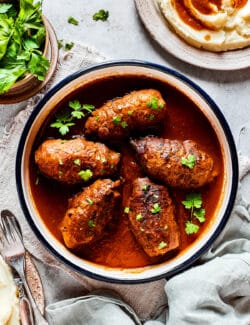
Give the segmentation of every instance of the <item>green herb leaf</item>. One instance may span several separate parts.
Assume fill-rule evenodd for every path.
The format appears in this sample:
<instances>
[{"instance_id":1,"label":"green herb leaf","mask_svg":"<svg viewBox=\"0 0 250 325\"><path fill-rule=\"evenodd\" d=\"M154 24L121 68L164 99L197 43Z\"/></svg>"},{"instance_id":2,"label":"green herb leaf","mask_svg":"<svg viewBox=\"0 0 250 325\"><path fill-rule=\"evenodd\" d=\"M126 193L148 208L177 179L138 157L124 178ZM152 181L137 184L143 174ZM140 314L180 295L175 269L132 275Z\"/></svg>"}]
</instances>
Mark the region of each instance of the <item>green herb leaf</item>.
<instances>
[{"instance_id":1,"label":"green herb leaf","mask_svg":"<svg viewBox=\"0 0 250 325\"><path fill-rule=\"evenodd\" d=\"M113 119L113 123L115 124L119 124L121 121L121 117L119 116L115 116Z\"/></svg>"},{"instance_id":2,"label":"green herb leaf","mask_svg":"<svg viewBox=\"0 0 250 325\"><path fill-rule=\"evenodd\" d=\"M124 209L124 213L128 214L130 212L130 208L129 207L125 207Z\"/></svg>"},{"instance_id":3,"label":"green herb leaf","mask_svg":"<svg viewBox=\"0 0 250 325\"><path fill-rule=\"evenodd\" d=\"M126 128L128 125L126 121L122 121L121 124L122 128Z\"/></svg>"},{"instance_id":4,"label":"green herb leaf","mask_svg":"<svg viewBox=\"0 0 250 325\"><path fill-rule=\"evenodd\" d=\"M80 110L81 108L81 102L80 104L79 100L75 100L73 101L69 101L69 107L73 109L74 110Z\"/></svg>"},{"instance_id":5,"label":"green herb leaf","mask_svg":"<svg viewBox=\"0 0 250 325\"><path fill-rule=\"evenodd\" d=\"M93 173L90 169L85 169L87 170L81 170L78 174L82 180L84 180L86 183L91 177L92 179Z\"/></svg>"},{"instance_id":6,"label":"green herb leaf","mask_svg":"<svg viewBox=\"0 0 250 325\"><path fill-rule=\"evenodd\" d=\"M155 203L153 206L152 210L151 208L151 213L155 214L160 212L161 210L161 208L158 203Z\"/></svg>"},{"instance_id":7,"label":"green herb leaf","mask_svg":"<svg viewBox=\"0 0 250 325\"><path fill-rule=\"evenodd\" d=\"M12 8L12 4L4 3L0 3L0 14L2 14L7 13L10 8Z\"/></svg>"},{"instance_id":8,"label":"green herb leaf","mask_svg":"<svg viewBox=\"0 0 250 325\"><path fill-rule=\"evenodd\" d=\"M70 43L66 43L64 47L64 50L67 51L71 50L74 46L75 45L74 42L68 42Z\"/></svg>"},{"instance_id":9,"label":"green herb leaf","mask_svg":"<svg viewBox=\"0 0 250 325\"><path fill-rule=\"evenodd\" d=\"M88 223L88 225L90 228L94 228L96 226L93 220L89 220Z\"/></svg>"},{"instance_id":10,"label":"green herb leaf","mask_svg":"<svg viewBox=\"0 0 250 325\"><path fill-rule=\"evenodd\" d=\"M193 155L189 155L186 157L182 157L181 160L182 165L186 166L191 169L193 169L195 165L196 161L195 156Z\"/></svg>"},{"instance_id":11,"label":"green herb leaf","mask_svg":"<svg viewBox=\"0 0 250 325\"><path fill-rule=\"evenodd\" d=\"M200 223L201 223L205 222L206 218L205 217L205 209L201 208L203 209L200 209L196 211L193 212L193 214Z\"/></svg>"},{"instance_id":12,"label":"green herb leaf","mask_svg":"<svg viewBox=\"0 0 250 325\"><path fill-rule=\"evenodd\" d=\"M75 159L74 162L75 165L80 166L81 165L81 161L78 157L78 159Z\"/></svg>"},{"instance_id":13,"label":"green herb leaf","mask_svg":"<svg viewBox=\"0 0 250 325\"><path fill-rule=\"evenodd\" d=\"M188 220L186 223L185 230L186 233L189 234L194 234L198 232L199 228L199 226L195 224Z\"/></svg>"},{"instance_id":14,"label":"green herb leaf","mask_svg":"<svg viewBox=\"0 0 250 325\"><path fill-rule=\"evenodd\" d=\"M127 113L130 117L131 115L132 117L133 111L129 111Z\"/></svg>"},{"instance_id":15,"label":"green herb leaf","mask_svg":"<svg viewBox=\"0 0 250 325\"><path fill-rule=\"evenodd\" d=\"M161 241L158 246L159 251L160 250L166 247L167 247L167 243L163 241Z\"/></svg>"},{"instance_id":16,"label":"green herb leaf","mask_svg":"<svg viewBox=\"0 0 250 325\"><path fill-rule=\"evenodd\" d=\"M143 191L147 191L148 187L148 185L143 185L142 188Z\"/></svg>"},{"instance_id":17,"label":"green herb leaf","mask_svg":"<svg viewBox=\"0 0 250 325\"><path fill-rule=\"evenodd\" d=\"M73 17L71 16L69 17L68 18L68 23L75 25L78 25L79 23L80 22Z\"/></svg>"},{"instance_id":18,"label":"green herb leaf","mask_svg":"<svg viewBox=\"0 0 250 325\"><path fill-rule=\"evenodd\" d=\"M155 97L152 97L148 103L147 101L147 106L153 110L159 110L163 108L164 106L164 104L159 104L159 98Z\"/></svg>"},{"instance_id":19,"label":"green herb leaf","mask_svg":"<svg viewBox=\"0 0 250 325\"><path fill-rule=\"evenodd\" d=\"M136 215L136 220L139 221L142 219L143 219L143 217L141 213L140 213Z\"/></svg>"},{"instance_id":20,"label":"green herb leaf","mask_svg":"<svg viewBox=\"0 0 250 325\"><path fill-rule=\"evenodd\" d=\"M186 200L182 201L182 203L185 207L187 209L197 208L201 208L202 204L202 200L201 195L200 193L191 193L186 196Z\"/></svg>"},{"instance_id":21,"label":"green herb leaf","mask_svg":"<svg viewBox=\"0 0 250 325\"><path fill-rule=\"evenodd\" d=\"M93 110L95 110L95 106L90 104L83 104L82 107L83 109L90 113L92 113Z\"/></svg>"},{"instance_id":22,"label":"green herb leaf","mask_svg":"<svg viewBox=\"0 0 250 325\"><path fill-rule=\"evenodd\" d=\"M99 10L99 11L94 14L93 15L93 20L98 21L98 20L105 21L108 19L109 15L109 11L106 11L102 9Z\"/></svg>"}]
</instances>

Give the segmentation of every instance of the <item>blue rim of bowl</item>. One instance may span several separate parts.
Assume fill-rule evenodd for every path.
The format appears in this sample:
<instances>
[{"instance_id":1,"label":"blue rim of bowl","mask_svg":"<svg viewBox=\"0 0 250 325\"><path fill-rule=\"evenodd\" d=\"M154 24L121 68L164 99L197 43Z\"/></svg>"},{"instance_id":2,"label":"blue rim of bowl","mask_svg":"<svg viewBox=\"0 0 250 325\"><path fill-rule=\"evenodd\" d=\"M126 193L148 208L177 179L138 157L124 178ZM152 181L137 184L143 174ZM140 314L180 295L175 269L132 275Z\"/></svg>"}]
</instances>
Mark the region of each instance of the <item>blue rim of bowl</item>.
<instances>
[{"instance_id":1,"label":"blue rim of bowl","mask_svg":"<svg viewBox=\"0 0 250 325\"><path fill-rule=\"evenodd\" d=\"M223 114L217 105L203 89L184 75L177 71L155 63L137 60L115 60L89 66L88 68L81 69L65 78L56 85L38 102L27 121L23 130L18 146L16 160L16 183L19 200L26 219L37 237L49 251L61 262L65 264L75 271L88 276L94 279L108 282L124 284L134 284L155 281L164 278L169 278L185 270L196 262L200 256L208 250L225 226L230 216L236 198L238 183L238 161L235 143L229 126ZM232 184L227 206L221 221L207 242L193 255L188 259L171 270L156 276L149 277L144 279L119 279L105 276L93 273L78 266L71 262L56 251L42 235L36 226L29 212L24 196L22 188L22 159L24 145L31 126L37 115L42 109L45 103L61 88L73 80L81 76L93 71L114 66L137 66L161 71L178 79L185 83L195 91L210 107L219 121L223 130L229 146L232 168Z\"/></svg>"}]
</instances>

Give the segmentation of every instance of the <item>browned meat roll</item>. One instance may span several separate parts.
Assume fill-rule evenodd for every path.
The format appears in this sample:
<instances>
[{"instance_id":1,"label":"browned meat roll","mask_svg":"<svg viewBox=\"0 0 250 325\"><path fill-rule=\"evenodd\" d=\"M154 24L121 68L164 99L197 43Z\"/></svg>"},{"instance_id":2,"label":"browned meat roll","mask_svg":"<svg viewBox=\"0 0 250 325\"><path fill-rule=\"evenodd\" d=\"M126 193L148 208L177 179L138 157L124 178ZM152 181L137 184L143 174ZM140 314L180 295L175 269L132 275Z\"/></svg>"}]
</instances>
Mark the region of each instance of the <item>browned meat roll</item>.
<instances>
[{"instance_id":1,"label":"browned meat roll","mask_svg":"<svg viewBox=\"0 0 250 325\"><path fill-rule=\"evenodd\" d=\"M137 157L140 164L143 168L147 175L163 182L171 186L184 189L200 187L212 181L217 174L212 157L204 151L200 150L195 142L190 140L182 141L151 137L148 136L142 139L131 141L131 142L137 153Z\"/></svg>"},{"instance_id":2,"label":"browned meat roll","mask_svg":"<svg viewBox=\"0 0 250 325\"><path fill-rule=\"evenodd\" d=\"M117 140L125 138L129 136L130 132L135 130L137 131L157 125L164 120L166 108L166 104L159 91L152 89L146 89L144 90L134 91L121 98L119 98L109 101L101 107L93 112L92 116L87 119L85 126L85 131L87 135L93 135L98 137L103 140Z\"/></svg>"},{"instance_id":3,"label":"browned meat roll","mask_svg":"<svg viewBox=\"0 0 250 325\"><path fill-rule=\"evenodd\" d=\"M74 184L79 183L97 178L101 176L109 176L114 174L120 159L120 154L111 150L105 145L101 143L93 142L80 138L70 140L50 139L42 143L35 153L35 161L38 166L40 171L46 176L67 184Z\"/></svg>"},{"instance_id":4,"label":"browned meat roll","mask_svg":"<svg viewBox=\"0 0 250 325\"><path fill-rule=\"evenodd\" d=\"M148 256L153 257L163 255L178 248L180 244L180 235L178 226L175 219L173 202L169 196L168 190L164 186L155 184L147 178L138 178L133 183L132 196L131 194L129 205L127 208L128 215L131 227L135 237Z\"/></svg>"},{"instance_id":5,"label":"browned meat roll","mask_svg":"<svg viewBox=\"0 0 250 325\"><path fill-rule=\"evenodd\" d=\"M87 245L96 241L104 235L104 228L112 219L116 211L117 205L120 200L120 193L117 191L120 184L119 180L114 182L109 179L96 180L93 184L92 184L84 189L81 193L69 200L69 207L65 215L60 228L65 243L68 248L73 249Z\"/></svg>"}]
</instances>

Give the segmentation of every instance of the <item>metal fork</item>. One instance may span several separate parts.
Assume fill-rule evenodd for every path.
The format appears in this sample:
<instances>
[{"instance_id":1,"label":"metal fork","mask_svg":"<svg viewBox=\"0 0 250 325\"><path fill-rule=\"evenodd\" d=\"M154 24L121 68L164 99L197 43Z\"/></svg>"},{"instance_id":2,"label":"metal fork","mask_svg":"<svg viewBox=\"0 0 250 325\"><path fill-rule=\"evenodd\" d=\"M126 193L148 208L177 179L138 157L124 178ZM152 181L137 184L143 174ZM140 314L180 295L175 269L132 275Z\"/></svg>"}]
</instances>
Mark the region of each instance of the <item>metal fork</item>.
<instances>
[{"instance_id":1,"label":"metal fork","mask_svg":"<svg viewBox=\"0 0 250 325\"><path fill-rule=\"evenodd\" d=\"M7 210L3 210L1 213L0 224L0 230L2 233L2 237L0 233L0 250L1 254L8 265L12 267L19 275L22 281L28 297L32 307L35 320L35 324L40 325L48 325L48 323L42 315L36 304L25 277L25 248L22 241L22 236L21 232L20 227L15 217L11 212Z\"/></svg>"}]
</instances>

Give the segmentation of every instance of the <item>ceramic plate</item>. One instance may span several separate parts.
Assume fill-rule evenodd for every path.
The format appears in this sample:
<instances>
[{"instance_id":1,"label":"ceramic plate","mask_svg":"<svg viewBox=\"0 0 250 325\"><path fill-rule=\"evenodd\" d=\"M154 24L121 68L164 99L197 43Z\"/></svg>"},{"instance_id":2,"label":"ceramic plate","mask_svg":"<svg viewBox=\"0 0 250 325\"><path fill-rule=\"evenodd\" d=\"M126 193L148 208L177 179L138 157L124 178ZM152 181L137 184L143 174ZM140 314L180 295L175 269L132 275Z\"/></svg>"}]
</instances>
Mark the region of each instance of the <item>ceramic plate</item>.
<instances>
[{"instance_id":1,"label":"ceramic plate","mask_svg":"<svg viewBox=\"0 0 250 325\"><path fill-rule=\"evenodd\" d=\"M157 0L135 0L136 6L140 17L146 28L154 40L159 43L160 46L168 52L181 60L196 66L209 69L218 70L236 70L250 67L250 47L243 49L236 50L218 53L202 50L189 45L176 35L169 27L158 6Z\"/></svg>"}]
</instances>

